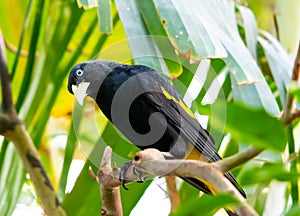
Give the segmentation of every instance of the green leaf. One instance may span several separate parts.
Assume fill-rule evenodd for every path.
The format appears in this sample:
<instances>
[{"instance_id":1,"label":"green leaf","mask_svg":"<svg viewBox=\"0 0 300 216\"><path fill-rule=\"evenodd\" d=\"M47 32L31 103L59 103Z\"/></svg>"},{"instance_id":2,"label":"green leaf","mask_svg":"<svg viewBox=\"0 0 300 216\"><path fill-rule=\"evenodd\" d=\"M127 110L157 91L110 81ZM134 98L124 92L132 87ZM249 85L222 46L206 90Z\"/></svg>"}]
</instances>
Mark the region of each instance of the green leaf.
<instances>
[{"instance_id":1,"label":"green leaf","mask_svg":"<svg viewBox=\"0 0 300 216\"><path fill-rule=\"evenodd\" d=\"M25 73L23 78L22 85L19 92L18 99L16 103L16 111L19 112L22 104L29 90L31 79L36 58L35 59L35 55L37 50L38 41L40 37L41 22L42 22L43 13L45 6L45 1L39 1L37 5L35 16L34 25L32 32L32 33L29 52L28 57L28 61L26 67Z\"/></svg>"},{"instance_id":2,"label":"green leaf","mask_svg":"<svg viewBox=\"0 0 300 216\"><path fill-rule=\"evenodd\" d=\"M69 69L73 67L76 62L76 61L80 56L82 54L83 50L81 47L85 47L92 33L95 28L95 26L97 22L97 18L96 17L92 19L90 19L90 24L86 32L83 36L80 42L78 43L81 45L80 48L76 49L71 58L66 65L65 68ZM57 78L59 80L65 79L64 78L69 71L68 70L64 70L66 71L62 71L59 75L58 73ZM103 40L105 41L107 37L107 35L101 35L105 38Z\"/></svg>"},{"instance_id":3,"label":"green leaf","mask_svg":"<svg viewBox=\"0 0 300 216\"><path fill-rule=\"evenodd\" d=\"M218 33L215 33L227 52L228 57L224 59L231 72L231 77L233 96L236 101L241 101L244 103L257 108L263 108L272 115L277 116L280 114L278 106L272 93L255 61L239 35L237 28L235 9L233 1L217 1L215 0L211 1L199 1L206 5L195 4L191 7L199 12L196 13L201 17L200 21L203 22L211 23L211 27ZM219 14L219 16L214 16L215 14Z\"/></svg>"},{"instance_id":4,"label":"green leaf","mask_svg":"<svg viewBox=\"0 0 300 216\"><path fill-rule=\"evenodd\" d=\"M263 35L259 37L258 36L258 40L262 47L263 47L265 55L268 61L267 62L271 70L274 79L278 88L282 104L285 104L286 96L286 87L290 81L291 80L291 76L293 65L293 60L284 49L280 43L270 34L266 32L262 31L259 32Z\"/></svg>"},{"instance_id":5,"label":"green leaf","mask_svg":"<svg viewBox=\"0 0 300 216\"><path fill-rule=\"evenodd\" d=\"M174 44L182 54L186 54L188 59L192 61L198 61L204 58L219 58L224 57L227 55L222 45L216 35L219 33L216 33L214 28L211 21L203 20L202 12L197 9L201 8L205 11L213 11L215 15L215 8L211 1L186 1L170 0L166 1L160 0L154 0L164 24L165 27Z\"/></svg>"},{"instance_id":6,"label":"green leaf","mask_svg":"<svg viewBox=\"0 0 300 216\"><path fill-rule=\"evenodd\" d=\"M246 39L246 43L249 50L255 61L257 58L257 40L258 30L255 17L253 13L250 9L243 6L239 6L237 7L241 15L242 19L242 24L245 31Z\"/></svg>"},{"instance_id":7,"label":"green leaf","mask_svg":"<svg viewBox=\"0 0 300 216\"><path fill-rule=\"evenodd\" d=\"M180 195L181 204L182 203L188 203L189 201L194 199L198 197L199 195L199 190L190 184L184 181L183 181L179 191Z\"/></svg>"},{"instance_id":8,"label":"green leaf","mask_svg":"<svg viewBox=\"0 0 300 216\"><path fill-rule=\"evenodd\" d=\"M96 44L94 45L93 46L92 51L89 56L88 59L96 59L98 58L100 53L99 52L104 50L103 48L106 41L108 41L106 40L112 36L112 35L103 34L101 35L100 35ZM113 27L115 28L114 35L116 35L121 38L124 35L122 31L123 30L122 28L118 28L118 26L116 26L120 20L118 14L119 13L115 10L113 13L113 18L112 23L113 21ZM120 36L121 34L122 36Z\"/></svg>"},{"instance_id":9,"label":"green leaf","mask_svg":"<svg viewBox=\"0 0 300 216\"><path fill-rule=\"evenodd\" d=\"M287 91L296 97L299 103L300 103L300 83L295 82L291 82L288 86L287 84Z\"/></svg>"},{"instance_id":10,"label":"green leaf","mask_svg":"<svg viewBox=\"0 0 300 216\"><path fill-rule=\"evenodd\" d=\"M251 108L242 104L236 103L225 104L221 102L217 102L211 106L211 110L206 109L202 108L200 112L208 114L213 118L215 128L222 131L225 123L225 130L230 133L236 141L247 144L253 145L257 147L275 150L278 151L283 151L286 145L287 139L285 128L280 120L267 114L264 110L260 110ZM226 119L224 119L224 115L226 115Z\"/></svg>"},{"instance_id":11,"label":"green leaf","mask_svg":"<svg viewBox=\"0 0 300 216\"><path fill-rule=\"evenodd\" d=\"M286 145L287 137L285 129L282 123L278 118L272 117L262 110L254 110L245 106L236 104L229 104L227 112L226 130L232 134L235 139L241 142L249 144L257 145L257 147L261 147L275 150L279 151L283 151ZM263 121L263 125L261 124Z\"/></svg>"},{"instance_id":12,"label":"green leaf","mask_svg":"<svg viewBox=\"0 0 300 216\"><path fill-rule=\"evenodd\" d=\"M101 143L97 143L90 156L89 155L90 160L87 160L71 192L65 196L64 201L63 199L62 205L68 215L78 216L83 215L98 215L101 207L101 201L100 197L99 186L97 182L89 175L88 168L91 166L94 172L97 172L97 168L100 163L101 158L105 147L105 145L101 145ZM97 164L91 163L91 161L96 162L100 162ZM80 203L80 205L76 204Z\"/></svg>"},{"instance_id":13,"label":"green leaf","mask_svg":"<svg viewBox=\"0 0 300 216\"><path fill-rule=\"evenodd\" d=\"M151 183L152 181L150 180L148 180L142 183L133 183L129 185L128 186L129 190L125 190L124 188L121 188L121 197L123 201L122 204L123 211L123 215L130 215L130 213L132 210L136 205L144 193L145 191Z\"/></svg>"},{"instance_id":14,"label":"green leaf","mask_svg":"<svg viewBox=\"0 0 300 216\"><path fill-rule=\"evenodd\" d=\"M178 58L174 48L171 42L168 38L167 32L165 30L163 24L164 21L160 19L157 9L152 0L147 1L141 0L137 0L137 4L142 15L144 21L147 26L148 30L150 34L155 36L157 36L152 38L155 42L161 53L161 54L165 61L168 68L169 74L170 72L172 76L178 77L177 76L182 73L182 68L180 64L178 62Z\"/></svg>"},{"instance_id":15,"label":"green leaf","mask_svg":"<svg viewBox=\"0 0 300 216\"><path fill-rule=\"evenodd\" d=\"M252 205L257 213L259 214L257 215L263 215L265 207L267 201L268 193L268 188L269 184L259 184L259 185L253 192L253 196L251 198L253 199L252 203L253 203Z\"/></svg>"},{"instance_id":16,"label":"green leaf","mask_svg":"<svg viewBox=\"0 0 300 216\"><path fill-rule=\"evenodd\" d=\"M295 149L298 149L296 143L295 142L294 131L293 131L294 129L292 124L291 124L287 126L288 138L288 143L289 155L292 155L297 154L297 153L298 150ZM299 193L298 178L294 179L290 179L290 187L292 200L292 204L295 205L299 203ZM290 171L292 174L296 174L298 173L297 169L298 165L295 159L290 162Z\"/></svg>"},{"instance_id":17,"label":"green leaf","mask_svg":"<svg viewBox=\"0 0 300 216\"><path fill-rule=\"evenodd\" d=\"M112 22L111 5L111 0L97 0L98 2L98 14L100 31L103 33L110 34L112 33L112 29L113 25Z\"/></svg>"},{"instance_id":18,"label":"green leaf","mask_svg":"<svg viewBox=\"0 0 300 216\"><path fill-rule=\"evenodd\" d=\"M11 142L6 152L5 162L1 168L0 173L0 203L1 201L0 215L11 215L15 208L21 189L23 185L25 174L25 170L21 160L14 147Z\"/></svg>"},{"instance_id":19,"label":"green leaf","mask_svg":"<svg viewBox=\"0 0 300 216\"><path fill-rule=\"evenodd\" d=\"M288 210L288 212L284 215L287 216L296 216L300 215L300 206L298 205L299 206L294 206Z\"/></svg>"},{"instance_id":20,"label":"green leaf","mask_svg":"<svg viewBox=\"0 0 300 216\"><path fill-rule=\"evenodd\" d=\"M229 73L229 69L228 67L224 67L214 79L210 84L206 91L206 92L201 102L203 104L210 104L216 101L217 97L221 94L219 93L223 93L223 91L222 87L225 81L227 76Z\"/></svg>"},{"instance_id":21,"label":"green leaf","mask_svg":"<svg viewBox=\"0 0 300 216\"><path fill-rule=\"evenodd\" d=\"M97 5L97 0L77 0L78 6L81 7L83 7L81 6L89 8L96 7L97 7L98 3Z\"/></svg>"},{"instance_id":22,"label":"green leaf","mask_svg":"<svg viewBox=\"0 0 300 216\"><path fill-rule=\"evenodd\" d=\"M114 155L113 157L114 161L118 163L118 165L122 166L124 162L125 162L132 159L136 152L140 151L138 148L128 141L126 137L125 137L114 127L112 123L109 122L106 127L104 133L103 131L102 138L104 143L109 146L113 148Z\"/></svg>"},{"instance_id":23,"label":"green leaf","mask_svg":"<svg viewBox=\"0 0 300 216\"><path fill-rule=\"evenodd\" d=\"M167 77L169 77L168 69L164 61L161 57L161 55L158 49L151 36L149 36L148 31L141 16L135 1L133 0L124 1L122 0L116 0L115 3L117 7L119 15L124 27L127 37L128 42L133 56L135 64L140 64L148 66L154 69L162 74Z\"/></svg>"},{"instance_id":24,"label":"green leaf","mask_svg":"<svg viewBox=\"0 0 300 216\"><path fill-rule=\"evenodd\" d=\"M257 109L262 108L266 110L267 112L273 116L279 116L280 112L277 104L273 95L268 86L266 81L264 79L241 82L239 83L235 76L231 72L231 78L232 88L234 100L244 103L252 107ZM243 73L239 68L238 70Z\"/></svg>"},{"instance_id":25,"label":"green leaf","mask_svg":"<svg viewBox=\"0 0 300 216\"><path fill-rule=\"evenodd\" d=\"M295 180L299 178L299 174L288 171L284 166L284 164L265 164L261 167L256 166L249 169L245 171L240 174L239 179L240 184L245 185L249 185L259 183L269 183L270 181L275 179L279 181L290 181L294 179Z\"/></svg>"},{"instance_id":26,"label":"green leaf","mask_svg":"<svg viewBox=\"0 0 300 216\"><path fill-rule=\"evenodd\" d=\"M13 80L17 67L17 66L19 62L21 51L26 30L28 29L28 26L30 17L30 13L32 8L33 0L30 0L29 4L28 2L28 7L27 9L25 18L21 33L20 40L18 45L18 49L16 54L14 63L12 68L11 75L11 80Z\"/></svg>"},{"instance_id":27,"label":"green leaf","mask_svg":"<svg viewBox=\"0 0 300 216\"><path fill-rule=\"evenodd\" d=\"M40 136L41 136L46 123L48 121L52 106L54 105L56 98L64 80L62 79L57 79L56 75L61 72L58 66L63 63L62 59L72 36L74 32L83 13L83 10L77 8L76 2L68 2L59 8L59 13L55 14L57 19L55 20L57 25L51 27L51 29L47 29L47 34L52 35L43 45L43 48L38 59L37 66L35 70L35 74L31 83L28 95L22 106L21 117L23 117L26 124L32 126L34 125L38 128L32 131L36 132ZM67 9L72 12L66 15L65 11ZM35 124L38 118L40 126ZM39 141L34 139L35 143L39 143ZM28 127L31 133L32 128ZM64 28L66 24L69 28ZM66 68L62 69L66 71Z\"/></svg>"},{"instance_id":28,"label":"green leaf","mask_svg":"<svg viewBox=\"0 0 300 216\"><path fill-rule=\"evenodd\" d=\"M256 62L243 42L238 32L235 11L235 6L233 1L221 1L215 0L189 1L172 1L178 11L188 33L191 42L203 46L197 50L206 50L206 48L214 52L215 57L221 57L221 55L216 55L216 50L222 50L221 52L225 62L230 69L233 94L235 100L243 102L257 108L263 108L272 115L277 116L280 114L278 106ZM218 13L218 17L214 15ZM192 28L189 32L188 28Z\"/></svg>"},{"instance_id":29,"label":"green leaf","mask_svg":"<svg viewBox=\"0 0 300 216\"><path fill-rule=\"evenodd\" d=\"M232 85L233 96L236 101L239 101L249 105L255 108L263 108L269 113L277 117L280 113L278 106L274 97L268 85L256 63L252 57L250 53L246 47L242 42L240 38L235 39L238 41L231 40L228 36L223 35L224 41L223 39L224 45L228 52L228 57L224 59L224 60L232 72L230 74Z\"/></svg>"},{"instance_id":30,"label":"green leaf","mask_svg":"<svg viewBox=\"0 0 300 216\"><path fill-rule=\"evenodd\" d=\"M198 199L189 200L188 202L182 204L179 208L173 215L175 216L188 215L192 216L195 215L195 216L200 214L198 213L201 212L201 215L212 215L221 208L239 204L239 201L231 195L227 194L216 194L218 195L211 196L205 195Z\"/></svg>"},{"instance_id":31,"label":"green leaf","mask_svg":"<svg viewBox=\"0 0 300 216\"><path fill-rule=\"evenodd\" d=\"M68 135L67 143L66 143L64 159L61 174L59 185L59 190L58 194L61 199L64 197L66 188L68 175L69 171L73 158L75 150L77 146L77 144L75 128L78 128L80 123L81 118L77 119L72 119L72 120L70 124L70 129ZM77 104L76 104L74 109L73 110L73 115L78 116L82 114L82 107Z\"/></svg>"},{"instance_id":32,"label":"green leaf","mask_svg":"<svg viewBox=\"0 0 300 216\"><path fill-rule=\"evenodd\" d=\"M222 157L225 157L223 158L231 156L239 152L239 146L238 142L234 139L230 139L228 143L227 143L223 153Z\"/></svg>"}]
</instances>

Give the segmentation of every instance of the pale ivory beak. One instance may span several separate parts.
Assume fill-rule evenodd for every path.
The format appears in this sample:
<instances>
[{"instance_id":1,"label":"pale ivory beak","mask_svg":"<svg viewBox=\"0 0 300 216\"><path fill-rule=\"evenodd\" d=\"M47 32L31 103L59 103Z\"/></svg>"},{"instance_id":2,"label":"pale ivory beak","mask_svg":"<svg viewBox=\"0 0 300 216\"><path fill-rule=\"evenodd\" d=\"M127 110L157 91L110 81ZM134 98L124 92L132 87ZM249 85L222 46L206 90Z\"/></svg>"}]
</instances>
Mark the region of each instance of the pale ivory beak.
<instances>
[{"instance_id":1,"label":"pale ivory beak","mask_svg":"<svg viewBox=\"0 0 300 216\"><path fill-rule=\"evenodd\" d=\"M77 101L80 105L83 105L84 99L87 95L87 90L90 84L90 82L83 82L79 84L78 87L76 85L72 85L72 89L74 93L75 97Z\"/></svg>"}]
</instances>

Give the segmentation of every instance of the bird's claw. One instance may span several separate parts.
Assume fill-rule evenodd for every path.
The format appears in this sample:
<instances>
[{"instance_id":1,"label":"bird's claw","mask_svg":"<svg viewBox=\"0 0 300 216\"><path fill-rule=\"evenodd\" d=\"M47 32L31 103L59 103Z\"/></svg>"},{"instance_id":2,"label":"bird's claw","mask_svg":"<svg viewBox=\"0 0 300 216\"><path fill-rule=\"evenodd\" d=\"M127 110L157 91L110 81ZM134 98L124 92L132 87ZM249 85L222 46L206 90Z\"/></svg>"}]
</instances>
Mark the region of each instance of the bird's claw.
<instances>
[{"instance_id":1,"label":"bird's claw","mask_svg":"<svg viewBox=\"0 0 300 216\"><path fill-rule=\"evenodd\" d=\"M131 161L129 162L124 163L124 164L121 168L119 174L119 179L123 188L126 190L128 190L128 189L125 185L127 178L126 179L126 174L128 170L132 165L132 162Z\"/></svg>"},{"instance_id":2,"label":"bird's claw","mask_svg":"<svg viewBox=\"0 0 300 216\"><path fill-rule=\"evenodd\" d=\"M146 177L144 179L143 176L143 172L139 169L135 167L133 167L133 173L138 177L138 181L136 182L141 183L143 183L145 181Z\"/></svg>"},{"instance_id":3,"label":"bird's claw","mask_svg":"<svg viewBox=\"0 0 300 216\"><path fill-rule=\"evenodd\" d=\"M125 164L121 167L119 174L119 179L123 188L126 190L128 190L129 189L125 186L127 179L126 175L130 167L132 167L132 171L134 175L136 175L138 179L137 182L139 183L143 183L146 179L146 177L143 177L143 172L132 164L131 160L130 162L123 163Z\"/></svg>"}]
</instances>

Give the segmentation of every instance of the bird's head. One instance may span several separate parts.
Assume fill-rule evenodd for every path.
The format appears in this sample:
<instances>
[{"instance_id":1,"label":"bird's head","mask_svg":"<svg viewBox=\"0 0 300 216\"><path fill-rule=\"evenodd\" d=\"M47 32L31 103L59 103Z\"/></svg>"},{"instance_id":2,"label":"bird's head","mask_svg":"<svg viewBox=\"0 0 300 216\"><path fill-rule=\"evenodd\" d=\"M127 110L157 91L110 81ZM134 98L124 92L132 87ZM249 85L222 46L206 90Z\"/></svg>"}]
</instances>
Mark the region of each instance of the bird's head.
<instances>
[{"instance_id":1,"label":"bird's head","mask_svg":"<svg viewBox=\"0 0 300 216\"><path fill-rule=\"evenodd\" d=\"M108 74L115 68L120 65L118 63L107 61L93 60L91 61L85 62L78 64L74 66L69 75L68 82L68 91L72 94L74 94L78 102L82 105L83 101L86 96L90 96L94 98L96 97L100 86L103 81Z\"/></svg>"}]
</instances>

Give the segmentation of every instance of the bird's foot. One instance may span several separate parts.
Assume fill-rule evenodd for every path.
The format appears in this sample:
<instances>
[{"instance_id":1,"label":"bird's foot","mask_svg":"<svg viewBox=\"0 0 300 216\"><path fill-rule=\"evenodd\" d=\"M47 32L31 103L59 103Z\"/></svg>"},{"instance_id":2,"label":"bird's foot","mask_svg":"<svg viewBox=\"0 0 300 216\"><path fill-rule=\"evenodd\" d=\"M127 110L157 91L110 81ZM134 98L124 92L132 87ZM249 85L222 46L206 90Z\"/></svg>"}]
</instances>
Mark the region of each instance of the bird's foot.
<instances>
[{"instance_id":1,"label":"bird's foot","mask_svg":"<svg viewBox=\"0 0 300 216\"><path fill-rule=\"evenodd\" d=\"M133 164L130 160L129 162L124 163L124 164L121 168L119 174L119 179L124 189L128 190L128 189L125 185L125 184L128 179L126 176L130 172L138 178L137 182L139 183L143 183L146 179L148 177L143 176L143 172L134 165Z\"/></svg>"}]
</instances>

